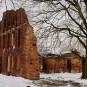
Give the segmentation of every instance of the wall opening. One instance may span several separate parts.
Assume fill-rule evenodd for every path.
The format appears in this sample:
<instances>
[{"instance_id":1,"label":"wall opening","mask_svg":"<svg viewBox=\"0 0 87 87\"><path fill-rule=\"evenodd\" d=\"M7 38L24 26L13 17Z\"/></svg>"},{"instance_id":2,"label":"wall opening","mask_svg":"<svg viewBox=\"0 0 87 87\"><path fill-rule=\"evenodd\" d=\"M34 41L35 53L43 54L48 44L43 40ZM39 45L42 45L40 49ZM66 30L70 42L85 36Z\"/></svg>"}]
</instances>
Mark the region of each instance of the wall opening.
<instances>
[{"instance_id":1,"label":"wall opening","mask_svg":"<svg viewBox=\"0 0 87 87\"><path fill-rule=\"evenodd\" d=\"M16 58L17 62L16 60L17 64L16 62L16 69L18 73L20 70L20 56L17 56Z\"/></svg>"},{"instance_id":2,"label":"wall opening","mask_svg":"<svg viewBox=\"0 0 87 87\"><path fill-rule=\"evenodd\" d=\"M18 29L18 47L20 47L20 29Z\"/></svg>"},{"instance_id":3,"label":"wall opening","mask_svg":"<svg viewBox=\"0 0 87 87\"><path fill-rule=\"evenodd\" d=\"M33 42L33 46L36 46L35 42L34 44Z\"/></svg>"},{"instance_id":4,"label":"wall opening","mask_svg":"<svg viewBox=\"0 0 87 87\"><path fill-rule=\"evenodd\" d=\"M7 61L7 74L10 75L11 71L11 58L12 57L8 56Z\"/></svg>"},{"instance_id":5,"label":"wall opening","mask_svg":"<svg viewBox=\"0 0 87 87\"><path fill-rule=\"evenodd\" d=\"M70 74L71 72L71 60L68 59L67 62L67 69Z\"/></svg>"},{"instance_id":6,"label":"wall opening","mask_svg":"<svg viewBox=\"0 0 87 87\"><path fill-rule=\"evenodd\" d=\"M5 35L3 35L3 50L5 47Z\"/></svg>"},{"instance_id":7,"label":"wall opening","mask_svg":"<svg viewBox=\"0 0 87 87\"><path fill-rule=\"evenodd\" d=\"M16 33L12 32L11 43L12 43L12 47L15 48L15 34Z\"/></svg>"},{"instance_id":8,"label":"wall opening","mask_svg":"<svg viewBox=\"0 0 87 87\"><path fill-rule=\"evenodd\" d=\"M8 49L10 46L10 34L8 34Z\"/></svg>"}]
</instances>

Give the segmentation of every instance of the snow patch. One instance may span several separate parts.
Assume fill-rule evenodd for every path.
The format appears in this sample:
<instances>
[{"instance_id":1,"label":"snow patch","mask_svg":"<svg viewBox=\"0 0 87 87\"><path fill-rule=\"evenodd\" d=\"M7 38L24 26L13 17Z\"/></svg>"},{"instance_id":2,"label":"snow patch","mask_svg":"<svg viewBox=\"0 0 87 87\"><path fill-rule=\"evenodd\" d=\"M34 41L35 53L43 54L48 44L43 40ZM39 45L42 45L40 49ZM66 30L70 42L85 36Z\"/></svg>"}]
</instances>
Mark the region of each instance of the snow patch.
<instances>
[{"instance_id":1,"label":"snow patch","mask_svg":"<svg viewBox=\"0 0 87 87\"><path fill-rule=\"evenodd\" d=\"M53 81L70 81L74 82L79 83L82 85L86 85L87 87L87 80L85 79L81 79L80 76L81 78L81 73L61 73L49 74L41 73L40 76L40 80L31 80L22 78L22 77L8 76L0 74L0 87L28 87L26 86L35 87L42 87L43 84L41 84L42 82L40 81L49 81L51 83ZM62 87L72 87L70 85L70 84L67 84L67 86L66 85Z\"/></svg>"}]
</instances>

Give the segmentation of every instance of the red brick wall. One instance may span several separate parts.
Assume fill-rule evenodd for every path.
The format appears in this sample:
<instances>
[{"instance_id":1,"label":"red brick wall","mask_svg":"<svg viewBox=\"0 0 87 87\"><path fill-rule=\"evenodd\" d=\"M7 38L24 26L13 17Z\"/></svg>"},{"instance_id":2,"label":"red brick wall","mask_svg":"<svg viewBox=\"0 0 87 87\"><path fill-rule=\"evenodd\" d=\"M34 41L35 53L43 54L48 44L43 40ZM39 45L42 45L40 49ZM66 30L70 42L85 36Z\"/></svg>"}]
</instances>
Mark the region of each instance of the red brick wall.
<instances>
[{"instance_id":1,"label":"red brick wall","mask_svg":"<svg viewBox=\"0 0 87 87\"><path fill-rule=\"evenodd\" d=\"M43 59L43 72L47 73L51 73L55 72L53 73L57 72L55 73L60 72L74 72L75 73L83 71L82 70L82 59L77 55L70 53L68 55L64 54L66 55L61 55L61 57L59 58L56 57L56 58L52 56L53 57L47 57ZM69 62L69 63L68 64L68 62Z\"/></svg>"},{"instance_id":2,"label":"red brick wall","mask_svg":"<svg viewBox=\"0 0 87 87\"><path fill-rule=\"evenodd\" d=\"M1 41L0 42L2 42L0 46L1 46L1 49L0 49L2 56L1 54L2 60L2 73L6 74L10 74L18 76L20 76L31 79L39 79L39 73L40 69L38 53L37 51L36 38L33 33L33 29L32 28L28 22L27 16L24 10L24 9L21 8L16 11L12 10L10 11L6 11L3 15L2 21L1 24L2 25L1 28L2 32L0 34Z\"/></svg>"},{"instance_id":3,"label":"red brick wall","mask_svg":"<svg viewBox=\"0 0 87 87\"><path fill-rule=\"evenodd\" d=\"M58 59L52 58L44 58L43 61L43 71L46 73L55 73L56 72L57 60Z\"/></svg>"}]
</instances>

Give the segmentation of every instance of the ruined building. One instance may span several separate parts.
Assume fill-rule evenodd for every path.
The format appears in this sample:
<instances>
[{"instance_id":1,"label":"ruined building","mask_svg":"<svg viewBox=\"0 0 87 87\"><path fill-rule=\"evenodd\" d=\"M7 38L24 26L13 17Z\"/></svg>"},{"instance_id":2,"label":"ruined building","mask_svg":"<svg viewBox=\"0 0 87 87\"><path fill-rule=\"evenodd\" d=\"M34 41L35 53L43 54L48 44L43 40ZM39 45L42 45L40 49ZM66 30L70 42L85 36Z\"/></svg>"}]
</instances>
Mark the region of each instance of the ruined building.
<instances>
[{"instance_id":1,"label":"ruined building","mask_svg":"<svg viewBox=\"0 0 87 87\"><path fill-rule=\"evenodd\" d=\"M0 23L0 72L4 74L11 74L16 76L20 76L30 79L39 79L39 61L37 49L36 42L36 38L33 33L33 30L31 26L28 22L28 19L26 14L24 10L24 9L21 8L17 10L16 11L12 10L4 12L3 15L2 21Z\"/></svg>"},{"instance_id":2,"label":"ruined building","mask_svg":"<svg viewBox=\"0 0 87 87\"><path fill-rule=\"evenodd\" d=\"M71 72L76 73L82 72L82 58L78 55L74 53L66 53L59 56L50 54L52 55L48 56L48 55L43 58L43 72L48 73L53 73L66 72L73 73Z\"/></svg>"}]
</instances>

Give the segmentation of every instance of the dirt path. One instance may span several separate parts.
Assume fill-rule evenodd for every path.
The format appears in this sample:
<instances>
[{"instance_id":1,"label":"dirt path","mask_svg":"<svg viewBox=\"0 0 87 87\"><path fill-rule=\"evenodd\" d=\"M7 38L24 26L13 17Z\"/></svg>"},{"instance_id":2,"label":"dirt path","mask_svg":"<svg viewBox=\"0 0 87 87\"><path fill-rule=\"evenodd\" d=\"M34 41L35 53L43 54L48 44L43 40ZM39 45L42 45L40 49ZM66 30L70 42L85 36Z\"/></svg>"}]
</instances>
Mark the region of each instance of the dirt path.
<instances>
[{"instance_id":1,"label":"dirt path","mask_svg":"<svg viewBox=\"0 0 87 87\"><path fill-rule=\"evenodd\" d=\"M46 79L42 79L37 82L37 81L32 82L37 85L39 86L37 87L87 87L87 86L84 86L78 83L76 83L72 81L68 80L70 81L58 80Z\"/></svg>"}]
</instances>

